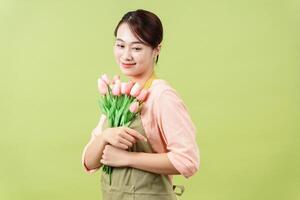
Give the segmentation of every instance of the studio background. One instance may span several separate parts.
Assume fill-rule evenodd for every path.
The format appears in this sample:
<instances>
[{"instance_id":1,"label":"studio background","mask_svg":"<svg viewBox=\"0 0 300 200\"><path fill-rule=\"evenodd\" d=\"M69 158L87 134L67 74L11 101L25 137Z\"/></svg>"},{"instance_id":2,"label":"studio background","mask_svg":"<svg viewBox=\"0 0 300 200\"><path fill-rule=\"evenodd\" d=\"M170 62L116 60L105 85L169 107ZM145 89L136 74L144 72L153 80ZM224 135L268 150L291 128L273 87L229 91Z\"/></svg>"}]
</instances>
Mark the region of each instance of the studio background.
<instances>
[{"instance_id":1,"label":"studio background","mask_svg":"<svg viewBox=\"0 0 300 200\"><path fill-rule=\"evenodd\" d=\"M259 200L293 200L300 199L299 119L300 49L300 2L295 0L264 0L240 1L236 0L188 1L152 1L128 0L116 1L26 0L0 0L0 125L0 200L63 199L101 199L99 171L92 175L85 174L81 165L81 153L99 119L97 80L101 74L106 73L110 76L121 73L113 58L114 29L121 17L128 11L142 8L156 13L161 19L164 26L164 39L161 53L156 70L158 76L166 80L178 91L188 108L197 129L197 141L200 151L200 169L197 174L188 180L178 176L174 180L174 184L182 184L187 188L182 199L191 200Z\"/></svg>"}]
</instances>

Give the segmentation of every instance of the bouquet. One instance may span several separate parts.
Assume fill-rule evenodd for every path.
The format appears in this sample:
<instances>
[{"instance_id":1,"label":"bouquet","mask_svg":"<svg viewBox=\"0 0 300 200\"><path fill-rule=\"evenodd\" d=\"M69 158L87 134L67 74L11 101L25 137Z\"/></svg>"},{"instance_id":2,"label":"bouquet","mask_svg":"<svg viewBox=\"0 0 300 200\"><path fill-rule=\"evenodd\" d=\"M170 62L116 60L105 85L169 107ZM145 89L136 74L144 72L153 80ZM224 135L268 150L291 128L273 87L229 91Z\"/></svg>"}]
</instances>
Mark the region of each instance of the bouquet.
<instances>
[{"instance_id":1,"label":"bouquet","mask_svg":"<svg viewBox=\"0 0 300 200\"><path fill-rule=\"evenodd\" d=\"M148 90L142 88L139 83L135 83L131 81L127 82L121 82L120 77L116 74L111 82L107 75L103 74L98 80L98 89L100 94L100 98L98 102L102 113L103 113L107 116L109 127L115 127L124 126L128 127L135 118L140 112L142 103L146 100L148 94ZM111 183L111 178L113 167L105 165L103 165L103 171L110 176L110 185Z\"/></svg>"}]
</instances>

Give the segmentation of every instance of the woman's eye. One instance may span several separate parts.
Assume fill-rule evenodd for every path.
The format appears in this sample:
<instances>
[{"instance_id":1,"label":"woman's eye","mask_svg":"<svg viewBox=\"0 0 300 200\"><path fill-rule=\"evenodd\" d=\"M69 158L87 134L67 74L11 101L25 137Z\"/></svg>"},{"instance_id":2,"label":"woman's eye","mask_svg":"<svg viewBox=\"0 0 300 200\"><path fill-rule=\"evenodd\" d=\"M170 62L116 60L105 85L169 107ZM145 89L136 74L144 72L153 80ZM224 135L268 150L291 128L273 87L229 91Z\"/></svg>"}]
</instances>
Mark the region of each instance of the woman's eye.
<instances>
[{"instance_id":1,"label":"woman's eye","mask_svg":"<svg viewBox=\"0 0 300 200\"><path fill-rule=\"evenodd\" d=\"M124 46L125 45L117 44L117 47L119 47L123 48Z\"/></svg>"},{"instance_id":2,"label":"woman's eye","mask_svg":"<svg viewBox=\"0 0 300 200\"><path fill-rule=\"evenodd\" d=\"M139 51L143 49L139 47L134 47L136 48L132 48L137 51Z\"/></svg>"}]
</instances>

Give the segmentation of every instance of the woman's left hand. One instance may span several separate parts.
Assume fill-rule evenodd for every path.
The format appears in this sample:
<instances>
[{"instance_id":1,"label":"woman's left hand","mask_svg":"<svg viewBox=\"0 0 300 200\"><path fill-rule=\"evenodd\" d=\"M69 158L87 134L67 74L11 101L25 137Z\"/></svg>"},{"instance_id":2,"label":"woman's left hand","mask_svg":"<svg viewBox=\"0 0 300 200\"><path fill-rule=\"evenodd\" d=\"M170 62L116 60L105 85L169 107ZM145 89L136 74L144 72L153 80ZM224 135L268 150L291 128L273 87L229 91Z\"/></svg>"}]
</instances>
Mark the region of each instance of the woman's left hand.
<instances>
[{"instance_id":1,"label":"woman's left hand","mask_svg":"<svg viewBox=\"0 0 300 200\"><path fill-rule=\"evenodd\" d=\"M114 167L123 167L128 166L129 162L129 156L130 152L127 151L122 149L117 148L111 145L107 144L104 149L103 152L102 158L100 161L102 164L107 165Z\"/></svg>"}]
</instances>

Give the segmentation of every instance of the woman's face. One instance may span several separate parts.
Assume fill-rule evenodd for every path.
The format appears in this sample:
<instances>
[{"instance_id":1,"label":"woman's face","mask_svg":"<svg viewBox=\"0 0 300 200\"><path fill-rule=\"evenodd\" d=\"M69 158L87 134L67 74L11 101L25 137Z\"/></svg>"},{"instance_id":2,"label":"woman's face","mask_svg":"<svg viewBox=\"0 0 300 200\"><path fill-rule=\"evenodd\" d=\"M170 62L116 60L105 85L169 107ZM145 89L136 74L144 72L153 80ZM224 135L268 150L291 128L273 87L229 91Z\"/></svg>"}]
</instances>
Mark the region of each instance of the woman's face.
<instances>
[{"instance_id":1,"label":"woman's face","mask_svg":"<svg viewBox=\"0 0 300 200\"><path fill-rule=\"evenodd\" d=\"M132 33L129 27L125 22L119 26L114 47L114 54L116 61L120 68L123 74L127 76L134 77L143 76L144 74L148 74L153 71L154 64L156 56L158 52L156 49L152 49L152 47L146 45L139 41L136 36Z\"/></svg>"}]
</instances>

